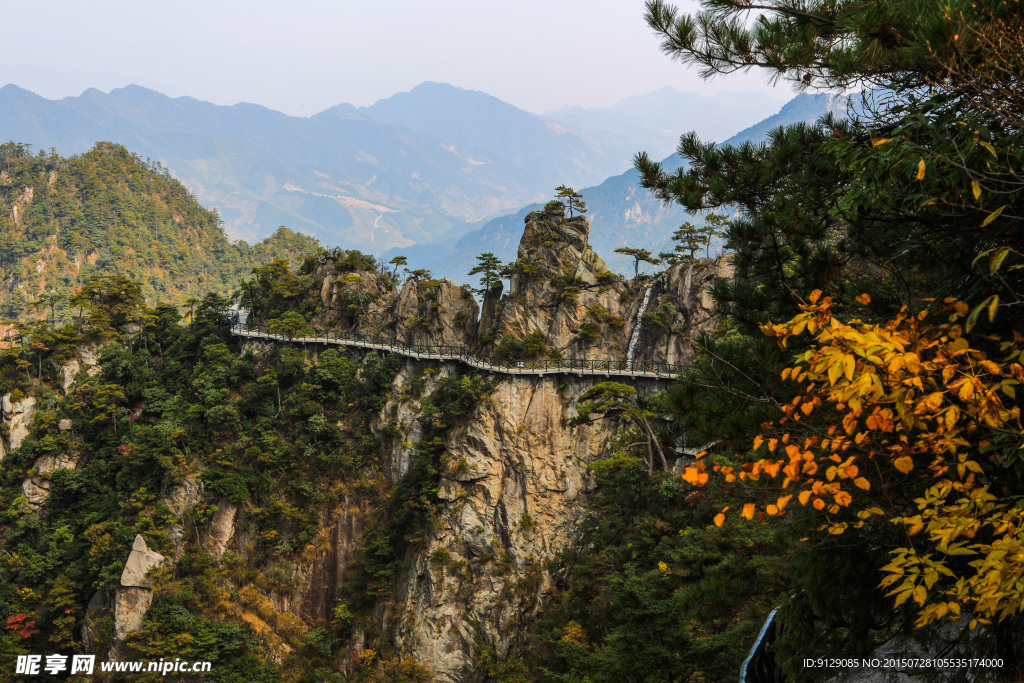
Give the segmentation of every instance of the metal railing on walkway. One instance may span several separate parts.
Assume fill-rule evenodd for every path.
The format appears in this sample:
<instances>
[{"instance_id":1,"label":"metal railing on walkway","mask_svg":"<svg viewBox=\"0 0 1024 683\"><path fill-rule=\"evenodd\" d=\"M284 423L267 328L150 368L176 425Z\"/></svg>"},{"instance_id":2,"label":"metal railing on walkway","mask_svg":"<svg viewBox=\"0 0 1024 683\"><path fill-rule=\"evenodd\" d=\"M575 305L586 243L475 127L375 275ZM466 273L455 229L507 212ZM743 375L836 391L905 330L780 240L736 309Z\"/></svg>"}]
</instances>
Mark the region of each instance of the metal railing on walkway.
<instances>
[{"instance_id":1,"label":"metal railing on walkway","mask_svg":"<svg viewBox=\"0 0 1024 683\"><path fill-rule=\"evenodd\" d=\"M252 325L236 322L231 325L231 333L237 336L297 343L308 343L338 345L385 351L412 358L434 360L454 360L478 369L502 374L538 376L560 374L661 379L674 379L685 369L685 365L644 361L552 358L521 360L477 356L461 346L445 345L440 346L408 344L397 339L355 331L312 330L312 335L293 336L271 333L265 325Z\"/></svg>"}]
</instances>

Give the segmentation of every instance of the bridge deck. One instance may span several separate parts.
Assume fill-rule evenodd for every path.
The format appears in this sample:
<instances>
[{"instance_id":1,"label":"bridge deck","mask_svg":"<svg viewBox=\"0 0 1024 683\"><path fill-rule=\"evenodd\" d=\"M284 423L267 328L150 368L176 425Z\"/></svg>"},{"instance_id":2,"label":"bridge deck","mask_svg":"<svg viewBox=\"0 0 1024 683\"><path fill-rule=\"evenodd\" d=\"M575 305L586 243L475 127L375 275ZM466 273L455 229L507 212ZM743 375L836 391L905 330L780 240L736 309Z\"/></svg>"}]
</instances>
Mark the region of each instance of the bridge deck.
<instances>
[{"instance_id":1,"label":"bridge deck","mask_svg":"<svg viewBox=\"0 0 1024 683\"><path fill-rule=\"evenodd\" d=\"M675 379L684 369L683 365L640 361L579 359L541 359L520 361L477 356L459 347L410 345L395 339L368 336L361 333L343 333L332 331L315 331L313 337L290 337L235 323L231 328L232 334L243 337L287 342L336 345L384 351L418 359L446 361L454 360L478 369L501 374L542 376L563 374L654 379Z\"/></svg>"}]
</instances>

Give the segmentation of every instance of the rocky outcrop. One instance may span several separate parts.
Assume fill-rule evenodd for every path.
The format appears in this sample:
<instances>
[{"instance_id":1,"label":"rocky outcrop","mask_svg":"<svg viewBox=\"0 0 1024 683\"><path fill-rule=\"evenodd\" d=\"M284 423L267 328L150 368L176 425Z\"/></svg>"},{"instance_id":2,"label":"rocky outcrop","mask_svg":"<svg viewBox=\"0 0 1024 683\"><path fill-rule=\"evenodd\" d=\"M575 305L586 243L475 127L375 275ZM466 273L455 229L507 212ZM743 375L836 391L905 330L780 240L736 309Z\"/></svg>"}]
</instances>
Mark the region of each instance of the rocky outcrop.
<instances>
[{"instance_id":1,"label":"rocky outcrop","mask_svg":"<svg viewBox=\"0 0 1024 683\"><path fill-rule=\"evenodd\" d=\"M98 348L94 345L86 344L77 348L74 356L63 363L60 369L60 383L63 394L67 394L81 370L85 369L87 376L92 377L100 371L98 356Z\"/></svg>"},{"instance_id":2,"label":"rocky outcrop","mask_svg":"<svg viewBox=\"0 0 1024 683\"><path fill-rule=\"evenodd\" d=\"M49 495L50 479L55 471L61 469L75 469L78 464L78 457L62 452L61 454L40 456L36 461L33 468L34 473L23 481L22 488L23 495L30 506L38 512L45 504Z\"/></svg>"},{"instance_id":3,"label":"rocky outcrop","mask_svg":"<svg viewBox=\"0 0 1024 683\"><path fill-rule=\"evenodd\" d=\"M305 580L301 601L300 617L308 623L321 623L332 618L346 573L357 557L359 543L368 514L368 504L366 498L346 494L328 524L325 550L315 559Z\"/></svg>"},{"instance_id":4,"label":"rocky outcrop","mask_svg":"<svg viewBox=\"0 0 1024 683\"><path fill-rule=\"evenodd\" d=\"M493 331L493 341L497 344L506 336L521 340L539 331L554 352L570 358L621 358L626 353L622 331L628 289L619 277L611 273L603 260L588 247L589 224L584 217L565 218L560 210L534 212L528 215L517 255L517 265L511 279L508 295L503 298Z\"/></svg>"},{"instance_id":5,"label":"rocky outcrop","mask_svg":"<svg viewBox=\"0 0 1024 683\"><path fill-rule=\"evenodd\" d=\"M115 637L115 656L120 657L123 649L123 642L127 635L142 628L145 615L152 603L153 597L152 584L147 574L151 569L161 567L165 558L160 554L149 550L141 535L136 535L132 548L121 577L121 585L116 589L114 601Z\"/></svg>"},{"instance_id":6,"label":"rocky outcrop","mask_svg":"<svg viewBox=\"0 0 1024 683\"><path fill-rule=\"evenodd\" d=\"M31 422L38 409L36 398L30 396L14 399L11 394L5 394L0 401L0 409L2 413L3 424L7 426L7 432L5 452L9 452L20 447L21 444L28 435Z\"/></svg>"},{"instance_id":7,"label":"rocky outcrop","mask_svg":"<svg viewBox=\"0 0 1024 683\"><path fill-rule=\"evenodd\" d=\"M172 513L181 518L180 522L170 524L167 530L172 545L174 560L180 559L186 549L184 521L184 517L202 498L204 487L202 481L193 477L187 477L183 482L172 487L163 500Z\"/></svg>"},{"instance_id":8,"label":"rocky outcrop","mask_svg":"<svg viewBox=\"0 0 1024 683\"><path fill-rule=\"evenodd\" d=\"M479 307L471 293L448 279L440 280L411 280L406 283L375 331L379 334L411 344L459 346L469 348L474 347Z\"/></svg>"},{"instance_id":9,"label":"rocky outcrop","mask_svg":"<svg viewBox=\"0 0 1024 683\"><path fill-rule=\"evenodd\" d=\"M407 473L418 450L418 444L423 433L421 418L420 400L433 392L439 379L450 376L458 370L450 363L440 366L409 362L397 374L393 381L384 406L371 424L374 434L380 436L385 456L384 460L385 474L392 483L396 483Z\"/></svg>"},{"instance_id":10,"label":"rocky outcrop","mask_svg":"<svg viewBox=\"0 0 1024 683\"><path fill-rule=\"evenodd\" d=\"M319 283L321 303L325 311L312 323L318 327L328 327L340 329L346 329L357 322L365 322L376 315L383 308L384 302L393 296L394 291L390 283L378 273L364 270L355 272L346 267L346 258L327 257L324 264L317 268L314 275Z\"/></svg>"},{"instance_id":11,"label":"rocky outcrop","mask_svg":"<svg viewBox=\"0 0 1024 683\"><path fill-rule=\"evenodd\" d=\"M115 622L115 639L119 644L130 634L141 629L143 625L145 615L152 603L153 593L151 589L135 587L124 587L117 589L115 596L114 614Z\"/></svg>"},{"instance_id":12,"label":"rocky outcrop","mask_svg":"<svg viewBox=\"0 0 1024 683\"><path fill-rule=\"evenodd\" d=\"M95 593L88 603L82 625L81 630L82 645L85 652L94 654L98 649L103 627L103 621L110 618L110 612L113 602L111 593L106 590L100 590Z\"/></svg>"},{"instance_id":13,"label":"rocky outcrop","mask_svg":"<svg viewBox=\"0 0 1024 683\"><path fill-rule=\"evenodd\" d=\"M165 558L158 553L149 550L142 536L136 535L132 548L121 577L121 587L151 588L152 584L146 575L150 569L161 566Z\"/></svg>"},{"instance_id":14,"label":"rocky outcrop","mask_svg":"<svg viewBox=\"0 0 1024 683\"><path fill-rule=\"evenodd\" d=\"M699 333L711 330L715 324L710 286L715 280L732 277L734 271L730 255L713 259L703 259L687 264L679 264L649 279L642 288L643 294L632 299L626 311L627 323L625 330L628 339L637 338L633 360L661 362L677 364L690 362L694 355L691 339ZM641 311L645 297L648 305Z\"/></svg>"},{"instance_id":15,"label":"rocky outcrop","mask_svg":"<svg viewBox=\"0 0 1024 683\"><path fill-rule=\"evenodd\" d=\"M235 532L235 519L238 506L222 498L217 504L217 509L213 516L210 525L208 550L215 558L220 559L223 555L228 544Z\"/></svg>"}]
</instances>

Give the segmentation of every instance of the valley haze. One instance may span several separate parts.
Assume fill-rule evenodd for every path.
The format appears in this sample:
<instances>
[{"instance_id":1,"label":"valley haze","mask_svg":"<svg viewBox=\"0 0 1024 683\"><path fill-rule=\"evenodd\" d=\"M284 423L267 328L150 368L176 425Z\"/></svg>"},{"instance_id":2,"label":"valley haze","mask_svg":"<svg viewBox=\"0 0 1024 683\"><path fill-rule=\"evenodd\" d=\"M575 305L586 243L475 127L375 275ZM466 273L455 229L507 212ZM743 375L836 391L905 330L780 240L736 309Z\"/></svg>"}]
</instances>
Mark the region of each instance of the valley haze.
<instances>
[{"instance_id":1,"label":"valley haze","mask_svg":"<svg viewBox=\"0 0 1024 683\"><path fill-rule=\"evenodd\" d=\"M753 125L778 109L778 101L761 93L722 93L706 96L665 88L599 109L569 107L536 116L486 94L429 81L363 108L342 103L309 117L292 117L255 104L221 106L187 97L172 98L136 85L104 92L92 88L77 96L51 101L11 84L0 89L0 137L67 154L82 153L102 139L122 144L144 158L159 160L209 207L218 211L230 238L251 240L266 238L282 225L318 238L323 244L392 255L407 250L415 264L434 266L443 275L464 276L445 267L448 254L462 236L485 226L486 219L511 213L550 198L557 184L592 189L629 168L633 154L644 150L658 157L670 154L681 132L692 129L712 140ZM666 241L680 212L661 209L634 186L612 214L605 210L596 221L595 237L620 272L626 262L611 252L628 238L653 236L658 244ZM647 234L613 228L613 220L635 223L639 217ZM508 253L515 239L493 248Z\"/></svg>"}]
</instances>

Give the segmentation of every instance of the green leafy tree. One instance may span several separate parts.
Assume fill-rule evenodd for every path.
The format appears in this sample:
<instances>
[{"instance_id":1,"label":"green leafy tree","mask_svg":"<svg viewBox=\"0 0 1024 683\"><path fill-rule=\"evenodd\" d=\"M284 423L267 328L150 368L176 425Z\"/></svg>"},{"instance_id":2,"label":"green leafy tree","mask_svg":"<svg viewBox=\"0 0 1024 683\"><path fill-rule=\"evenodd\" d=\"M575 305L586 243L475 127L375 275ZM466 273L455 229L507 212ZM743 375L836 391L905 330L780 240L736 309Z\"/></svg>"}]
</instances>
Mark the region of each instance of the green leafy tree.
<instances>
[{"instance_id":1,"label":"green leafy tree","mask_svg":"<svg viewBox=\"0 0 1024 683\"><path fill-rule=\"evenodd\" d=\"M269 323L268 328L271 333L286 336L291 339L309 329L307 321L298 313L291 311L287 311L278 318L273 319Z\"/></svg>"},{"instance_id":2,"label":"green leafy tree","mask_svg":"<svg viewBox=\"0 0 1024 683\"><path fill-rule=\"evenodd\" d=\"M587 212L586 205L582 198L581 194L576 192L573 188L563 185L556 187L556 199L563 200L570 218L572 218L574 209L578 214L583 214Z\"/></svg>"},{"instance_id":3,"label":"green leafy tree","mask_svg":"<svg viewBox=\"0 0 1024 683\"><path fill-rule=\"evenodd\" d=\"M72 305L86 310L89 325L94 332L103 336L125 332L126 326L136 318L143 304L143 298L138 283L120 275L98 277L89 281L76 292L70 301Z\"/></svg>"},{"instance_id":4,"label":"green leafy tree","mask_svg":"<svg viewBox=\"0 0 1024 683\"><path fill-rule=\"evenodd\" d=\"M647 472L649 476L653 475L656 453L663 469L667 472L670 468L659 438L654 431L651 420L657 416L650 397L639 395L634 387L616 382L603 382L589 389L580 396L576 416L570 420L570 425L587 424L600 419L615 419L624 420L634 425L642 436L646 451Z\"/></svg>"},{"instance_id":5,"label":"green leafy tree","mask_svg":"<svg viewBox=\"0 0 1024 683\"><path fill-rule=\"evenodd\" d=\"M469 276L480 275L480 288L475 291L479 294L485 294L496 288L502 280L511 276L517 267L525 269L531 268L529 264L519 264L519 262L504 264L492 253L488 252L477 256L478 264L469 272Z\"/></svg>"},{"instance_id":6,"label":"green leafy tree","mask_svg":"<svg viewBox=\"0 0 1024 683\"><path fill-rule=\"evenodd\" d=\"M408 279L416 283L429 281L433 278L431 271L427 269L414 269L416 270L403 269L408 276Z\"/></svg>"},{"instance_id":7,"label":"green leafy tree","mask_svg":"<svg viewBox=\"0 0 1024 683\"><path fill-rule=\"evenodd\" d=\"M653 265L658 265L661 261L654 256L648 249L624 247L615 249L614 252L629 256L634 259L635 278L639 278L639 263L644 262Z\"/></svg>"},{"instance_id":8,"label":"green leafy tree","mask_svg":"<svg viewBox=\"0 0 1024 683\"><path fill-rule=\"evenodd\" d=\"M397 256L393 258L387 263L394 266L392 273L392 278L397 279L398 268L408 265L407 257L403 256Z\"/></svg>"}]
</instances>

